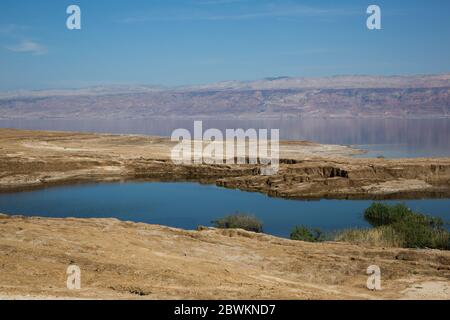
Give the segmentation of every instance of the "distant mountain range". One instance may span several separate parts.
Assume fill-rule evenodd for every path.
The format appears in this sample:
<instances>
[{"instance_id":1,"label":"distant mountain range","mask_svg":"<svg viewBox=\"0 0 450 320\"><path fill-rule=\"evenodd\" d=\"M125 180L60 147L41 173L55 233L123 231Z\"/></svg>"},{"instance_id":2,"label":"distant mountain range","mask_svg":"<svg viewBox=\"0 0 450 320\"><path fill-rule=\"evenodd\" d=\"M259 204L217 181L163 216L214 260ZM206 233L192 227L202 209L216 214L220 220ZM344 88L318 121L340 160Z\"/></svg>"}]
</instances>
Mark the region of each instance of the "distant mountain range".
<instances>
[{"instance_id":1,"label":"distant mountain range","mask_svg":"<svg viewBox=\"0 0 450 320\"><path fill-rule=\"evenodd\" d=\"M170 88L155 86L123 86L95 87L82 89L5 92L0 93L0 119L90 119L94 118L111 119L125 119L161 117L184 118L240 118L255 119L259 118L324 117L403 117L407 118L430 117L450 117L450 74L443 75L395 76L388 77L374 76L339 76L324 78L302 78L280 77L268 78L256 81L229 81L197 86L190 86Z\"/></svg>"}]
</instances>

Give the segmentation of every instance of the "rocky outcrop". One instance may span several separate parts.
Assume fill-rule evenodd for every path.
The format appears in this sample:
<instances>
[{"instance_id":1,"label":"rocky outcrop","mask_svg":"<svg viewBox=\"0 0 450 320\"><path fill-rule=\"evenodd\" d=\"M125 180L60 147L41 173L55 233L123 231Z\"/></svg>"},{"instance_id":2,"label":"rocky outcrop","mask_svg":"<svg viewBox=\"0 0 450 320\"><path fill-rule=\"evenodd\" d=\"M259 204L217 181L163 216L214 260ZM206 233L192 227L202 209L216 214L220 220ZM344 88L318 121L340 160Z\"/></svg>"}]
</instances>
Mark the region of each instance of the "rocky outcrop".
<instances>
[{"instance_id":1,"label":"rocky outcrop","mask_svg":"<svg viewBox=\"0 0 450 320\"><path fill-rule=\"evenodd\" d=\"M215 184L225 187L264 193L276 197L307 199L323 198L376 199L434 197L450 196L450 159L409 159L395 160L373 159L356 159L348 157L359 151L340 146L320 145L308 142L282 142L280 146L281 161L279 170L274 176L261 176L261 165L244 164L240 165L175 165L170 159L170 152L174 144L167 139L154 137L30 131L0 129L0 191L11 191L60 184L82 182L126 180L191 181Z\"/></svg>"}]
</instances>

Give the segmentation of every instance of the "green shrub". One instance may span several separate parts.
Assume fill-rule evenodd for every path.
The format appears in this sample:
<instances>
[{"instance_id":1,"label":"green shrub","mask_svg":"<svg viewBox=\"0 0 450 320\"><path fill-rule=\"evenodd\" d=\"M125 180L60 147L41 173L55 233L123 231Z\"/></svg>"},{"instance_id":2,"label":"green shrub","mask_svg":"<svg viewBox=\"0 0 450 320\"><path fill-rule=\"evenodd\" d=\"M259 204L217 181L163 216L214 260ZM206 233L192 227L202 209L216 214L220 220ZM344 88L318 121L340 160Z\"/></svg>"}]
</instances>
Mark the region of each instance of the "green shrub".
<instances>
[{"instance_id":1,"label":"green shrub","mask_svg":"<svg viewBox=\"0 0 450 320\"><path fill-rule=\"evenodd\" d=\"M364 218L374 227L384 226L402 222L407 222L413 224L419 224L427 226L437 230L443 228L444 223L442 219L414 212L404 204L389 205L381 203L374 203L364 211Z\"/></svg>"},{"instance_id":2,"label":"green shrub","mask_svg":"<svg viewBox=\"0 0 450 320\"><path fill-rule=\"evenodd\" d=\"M444 227L443 219L414 212L403 204L390 205L379 203L374 203L364 211L364 218L374 227L373 231L363 231L359 230L340 235L339 239L349 239L355 241L362 241L368 243L378 242L390 245L402 243L401 247L419 248L450 249L450 233Z\"/></svg>"},{"instance_id":3,"label":"green shrub","mask_svg":"<svg viewBox=\"0 0 450 320\"><path fill-rule=\"evenodd\" d=\"M411 218L411 219L394 223L392 227L397 233L401 234L405 241L404 246L410 248L425 248L442 249L446 250L450 249L450 233L443 229L434 227L424 223L422 219L417 219Z\"/></svg>"},{"instance_id":4,"label":"green shrub","mask_svg":"<svg viewBox=\"0 0 450 320\"><path fill-rule=\"evenodd\" d=\"M377 227L391 224L401 220L408 216L412 214L411 210L403 204L400 204L392 206L386 204L380 203L373 203L370 207L366 209L364 213L364 217L373 227Z\"/></svg>"},{"instance_id":5,"label":"green shrub","mask_svg":"<svg viewBox=\"0 0 450 320\"><path fill-rule=\"evenodd\" d=\"M212 221L213 226L217 228L224 229L242 229L253 232L259 233L263 233L263 224L256 217L252 215L243 214L235 213L237 214L227 216L218 220Z\"/></svg>"},{"instance_id":6,"label":"green shrub","mask_svg":"<svg viewBox=\"0 0 450 320\"><path fill-rule=\"evenodd\" d=\"M310 242L317 242L324 241L324 236L323 232L319 229L312 229L305 226L296 226L293 230L290 235L290 239L294 240Z\"/></svg>"}]
</instances>

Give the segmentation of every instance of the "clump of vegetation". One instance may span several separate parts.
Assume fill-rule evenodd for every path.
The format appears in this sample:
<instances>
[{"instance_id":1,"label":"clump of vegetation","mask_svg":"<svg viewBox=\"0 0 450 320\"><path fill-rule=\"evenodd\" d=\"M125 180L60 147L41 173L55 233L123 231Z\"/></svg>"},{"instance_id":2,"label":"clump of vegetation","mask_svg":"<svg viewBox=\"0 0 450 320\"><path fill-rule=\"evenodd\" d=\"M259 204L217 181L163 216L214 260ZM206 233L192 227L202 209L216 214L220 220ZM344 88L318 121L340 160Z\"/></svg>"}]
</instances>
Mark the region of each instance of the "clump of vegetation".
<instances>
[{"instance_id":1,"label":"clump of vegetation","mask_svg":"<svg viewBox=\"0 0 450 320\"><path fill-rule=\"evenodd\" d=\"M435 229L442 229L444 225L443 219L414 212L405 205L403 204L389 205L381 203L374 203L364 211L364 218L374 227L397 224L396 223L405 222L409 224L417 224L426 226Z\"/></svg>"},{"instance_id":2,"label":"clump of vegetation","mask_svg":"<svg viewBox=\"0 0 450 320\"><path fill-rule=\"evenodd\" d=\"M263 233L263 226L262 222L257 219L254 215L250 215L246 214L236 213L237 214L230 215L215 221L212 221L213 226L217 228L226 229L242 229L253 232L259 233Z\"/></svg>"},{"instance_id":3,"label":"clump of vegetation","mask_svg":"<svg viewBox=\"0 0 450 320\"><path fill-rule=\"evenodd\" d=\"M302 225L303 226L296 226L293 230L290 235L290 239L295 240L309 242L320 242L325 240L324 234L320 229L316 228L312 229Z\"/></svg>"},{"instance_id":4,"label":"clump of vegetation","mask_svg":"<svg viewBox=\"0 0 450 320\"><path fill-rule=\"evenodd\" d=\"M450 250L450 232L445 229L443 220L440 218L433 217L419 213L413 211L403 204L390 205L379 203L373 203L370 207L365 210L364 217L374 228L365 230L349 230L339 233L335 240L356 243L363 243L373 245L397 247L418 248L428 248Z\"/></svg>"},{"instance_id":5,"label":"clump of vegetation","mask_svg":"<svg viewBox=\"0 0 450 320\"><path fill-rule=\"evenodd\" d=\"M365 229L351 229L342 231L337 233L335 237L335 241L346 242L357 244L362 244L371 246L390 247L404 247L404 241L403 237L398 234L392 227L388 226L383 226L381 227Z\"/></svg>"}]
</instances>

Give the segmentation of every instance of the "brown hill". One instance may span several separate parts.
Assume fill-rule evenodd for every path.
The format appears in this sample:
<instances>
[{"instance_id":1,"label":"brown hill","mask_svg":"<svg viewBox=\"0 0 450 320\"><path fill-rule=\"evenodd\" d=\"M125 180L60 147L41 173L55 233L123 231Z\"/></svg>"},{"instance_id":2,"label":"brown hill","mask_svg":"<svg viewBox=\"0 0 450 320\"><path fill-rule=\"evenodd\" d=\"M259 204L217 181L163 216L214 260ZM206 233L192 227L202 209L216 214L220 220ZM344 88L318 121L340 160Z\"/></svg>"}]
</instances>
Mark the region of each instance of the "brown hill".
<instances>
[{"instance_id":1,"label":"brown hill","mask_svg":"<svg viewBox=\"0 0 450 320\"><path fill-rule=\"evenodd\" d=\"M269 118L290 117L403 117L407 118L438 117L448 117L450 113L450 75L436 75L432 76L391 77L349 76L310 79L282 77L250 82L241 82L233 81L193 87L168 88L140 86L136 87L101 87L73 90L60 90L7 93L0 94L0 118L5 119L21 118L34 119L86 119L90 118L119 119L137 119L157 117L224 118Z\"/></svg>"}]
</instances>

